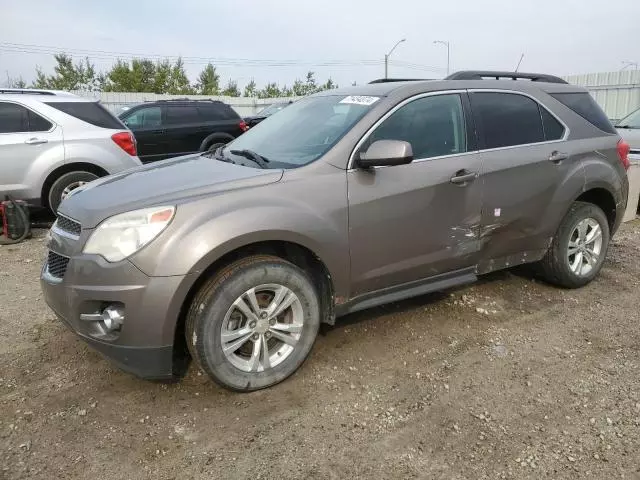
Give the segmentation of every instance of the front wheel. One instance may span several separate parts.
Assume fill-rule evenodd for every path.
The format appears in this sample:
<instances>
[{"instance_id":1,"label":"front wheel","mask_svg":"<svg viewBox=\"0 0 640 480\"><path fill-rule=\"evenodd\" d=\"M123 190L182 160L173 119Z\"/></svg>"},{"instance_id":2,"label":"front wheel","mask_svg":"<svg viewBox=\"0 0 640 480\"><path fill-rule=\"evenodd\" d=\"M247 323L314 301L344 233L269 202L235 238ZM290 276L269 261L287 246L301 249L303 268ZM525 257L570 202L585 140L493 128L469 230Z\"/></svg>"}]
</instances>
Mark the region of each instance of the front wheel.
<instances>
[{"instance_id":1,"label":"front wheel","mask_svg":"<svg viewBox=\"0 0 640 480\"><path fill-rule=\"evenodd\" d=\"M545 256L539 264L540 272L543 278L551 283L567 288L577 288L585 285L592 281L601 269L603 264L610 240L610 232L607 218L602 209L593 204L581 202L575 202L564 218Z\"/></svg>"},{"instance_id":2,"label":"front wheel","mask_svg":"<svg viewBox=\"0 0 640 480\"><path fill-rule=\"evenodd\" d=\"M319 302L316 290L307 274L296 266L277 257L260 255L245 258L226 267L204 285L191 304L186 321L186 341L192 356L202 369L215 381L223 387L239 391L253 391L271 386L284 380L298 369L310 352L318 332L320 320Z\"/></svg>"}]
</instances>

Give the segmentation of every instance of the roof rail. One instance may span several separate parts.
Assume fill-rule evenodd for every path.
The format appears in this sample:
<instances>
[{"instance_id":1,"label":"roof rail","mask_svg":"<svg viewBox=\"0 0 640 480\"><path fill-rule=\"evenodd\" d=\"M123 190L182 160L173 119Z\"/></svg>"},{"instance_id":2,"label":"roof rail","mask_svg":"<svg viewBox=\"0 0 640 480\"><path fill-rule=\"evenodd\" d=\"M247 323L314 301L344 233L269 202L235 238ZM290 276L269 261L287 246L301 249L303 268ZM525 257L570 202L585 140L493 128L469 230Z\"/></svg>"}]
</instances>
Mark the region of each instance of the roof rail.
<instances>
[{"instance_id":1,"label":"roof rail","mask_svg":"<svg viewBox=\"0 0 640 480\"><path fill-rule=\"evenodd\" d=\"M542 82L567 84L568 82L561 78L556 76L544 74L532 73L497 71L480 71L470 70L455 72L444 79L447 80L472 80L495 79L502 79L500 78L515 80L529 80L535 82Z\"/></svg>"},{"instance_id":2,"label":"roof rail","mask_svg":"<svg viewBox=\"0 0 640 480\"><path fill-rule=\"evenodd\" d=\"M145 102L215 102L222 103L220 100L207 98L208 99L201 99L181 98L177 98L173 99L165 99L149 100L145 100Z\"/></svg>"},{"instance_id":3,"label":"roof rail","mask_svg":"<svg viewBox=\"0 0 640 480\"><path fill-rule=\"evenodd\" d=\"M45 90L29 89L5 88L0 89L0 93L5 94L24 94L45 95L56 95L56 93L52 91Z\"/></svg>"},{"instance_id":4,"label":"roof rail","mask_svg":"<svg viewBox=\"0 0 640 480\"><path fill-rule=\"evenodd\" d=\"M384 78L380 79L377 79L369 82L369 84L385 83L394 82L416 81L422 81L431 80L429 79L419 79L411 78L413 79L405 78Z\"/></svg>"}]
</instances>

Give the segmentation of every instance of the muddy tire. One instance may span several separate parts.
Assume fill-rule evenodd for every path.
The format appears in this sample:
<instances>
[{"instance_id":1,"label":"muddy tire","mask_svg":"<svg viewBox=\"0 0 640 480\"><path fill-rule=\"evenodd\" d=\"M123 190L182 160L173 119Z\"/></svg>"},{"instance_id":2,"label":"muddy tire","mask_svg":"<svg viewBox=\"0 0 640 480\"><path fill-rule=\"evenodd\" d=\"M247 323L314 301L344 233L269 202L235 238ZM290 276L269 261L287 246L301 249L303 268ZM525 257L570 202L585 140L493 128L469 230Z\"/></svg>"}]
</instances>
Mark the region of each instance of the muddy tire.
<instances>
[{"instance_id":1,"label":"muddy tire","mask_svg":"<svg viewBox=\"0 0 640 480\"><path fill-rule=\"evenodd\" d=\"M283 381L299 368L310 353L319 329L320 317L318 294L310 278L302 269L277 257L264 255L258 255L241 259L224 268L203 286L195 297L187 314L185 331L188 348L194 360L215 382L228 389L248 392L268 387Z\"/></svg>"},{"instance_id":2,"label":"muddy tire","mask_svg":"<svg viewBox=\"0 0 640 480\"><path fill-rule=\"evenodd\" d=\"M608 249L610 238L609 224L607 218L602 209L592 203L575 202L562 221L549 249L544 257L536 266L537 274L549 283L566 288L578 288L591 282L597 275L601 269Z\"/></svg>"}]
</instances>

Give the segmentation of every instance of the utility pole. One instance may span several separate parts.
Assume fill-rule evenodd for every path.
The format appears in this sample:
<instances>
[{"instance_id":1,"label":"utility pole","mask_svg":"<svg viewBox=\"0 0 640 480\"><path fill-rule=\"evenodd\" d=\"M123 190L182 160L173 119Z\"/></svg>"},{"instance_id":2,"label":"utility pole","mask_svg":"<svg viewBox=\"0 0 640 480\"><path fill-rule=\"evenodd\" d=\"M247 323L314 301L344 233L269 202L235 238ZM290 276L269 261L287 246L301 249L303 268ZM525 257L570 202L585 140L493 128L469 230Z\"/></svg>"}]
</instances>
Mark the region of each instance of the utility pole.
<instances>
[{"instance_id":1,"label":"utility pole","mask_svg":"<svg viewBox=\"0 0 640 480\"><path fill-rule=\"evenodd\" d=\"M449 76L450 72L450 41L445 41L437 40L432 43L436 44L440 44L446 46L447 50L447 76Z\"/></svg>"},{"instance_id":2,"label":"utility pole","mask_svg":"<svg viewBox=\"0 0 640 480\"><path fill-rule=\"evenodd\" d=\"M384 78L387 79L388 77L388 67L389 59L391 55L397 46L401 43L405 42L407 40L403 38L404 39L399 40L387 54L385 54L385 73Z\"/></svg>"}]
</instances>

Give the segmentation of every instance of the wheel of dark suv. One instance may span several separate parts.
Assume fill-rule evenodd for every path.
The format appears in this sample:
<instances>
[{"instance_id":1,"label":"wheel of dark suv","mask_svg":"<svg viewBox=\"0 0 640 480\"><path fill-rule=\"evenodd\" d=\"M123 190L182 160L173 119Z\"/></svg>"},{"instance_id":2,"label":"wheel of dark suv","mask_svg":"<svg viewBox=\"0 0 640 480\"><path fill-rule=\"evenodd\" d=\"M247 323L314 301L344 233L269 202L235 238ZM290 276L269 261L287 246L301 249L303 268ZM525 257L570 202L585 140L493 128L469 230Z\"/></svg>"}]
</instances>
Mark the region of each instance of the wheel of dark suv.
<instances>
[{"instance_id":1,"label":"wheel of dark suv","mask_svg":"<svg viewBox=\"0 0 640 480\"><path fill-rule=\"evenodd\" d=\"M212 149L210 148L215 144L226 144L235 138L230 135L226 134L214 133L205 138L201 144L199 151L202 152Z\"/></svg>"},{"instance_id":2,"label":"wheel of dark suv","mask_svg":"<svg viewBox=\"0 0 640 480\"><path fill-rule=\"evenodd\" d=\"M186 318L186 340L192 357L213 380L222 386L236 391L252 391L268 387L284 380L298 369L310 352L318 332L320 320L318 295L310 279L305 272L293 264L274 256L260 255L245 258L234 263L225 268L203 286L192 302Z\"/></svg>"},{"instance_id":3,"label":"wheel of dark suv","mask_svg":"<svg viewBox=\"0 0 640 480\"><path fill-rule=\"evenodd\" d=\"M48 204L52 212L55 214L60 204L72 190L92 181L99 178L97 174L85 171L74 171L64 174L56 179L49 189L48 196Z\"/></svg>"},{"instance_id":4,"label":"wheel of dark suv","mask_svg":"<svg viewBox=\"0 0 640 480\"><path fill-rule=\"evenodd\" d=\"M564 218L557 232L547 253L538 266L542 277L549 282L567 288L577 288L585 285L592 281L602 268L610 239L609 224L603 211L597 205L581 202L575 202Z\"/></svg>"}]
</instances>

